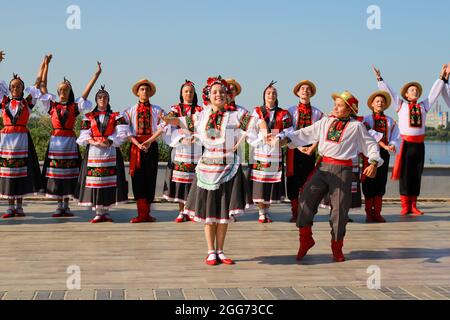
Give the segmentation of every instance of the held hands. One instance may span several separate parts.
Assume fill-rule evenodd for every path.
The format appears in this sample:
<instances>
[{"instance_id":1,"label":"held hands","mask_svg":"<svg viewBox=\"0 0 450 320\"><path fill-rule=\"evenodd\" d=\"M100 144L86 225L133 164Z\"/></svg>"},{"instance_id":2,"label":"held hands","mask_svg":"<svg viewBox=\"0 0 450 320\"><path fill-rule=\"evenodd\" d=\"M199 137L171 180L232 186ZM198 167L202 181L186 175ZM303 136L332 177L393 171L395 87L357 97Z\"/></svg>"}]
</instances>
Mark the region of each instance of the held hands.
<instances>
[{"instance_id":1,"label":"held hands","mask_svg":"<svg viewBox=\"0 0 450 320\"><path fill-rule=\"evenodd\" d=\"M109 148L112 144L113 143L109 140L106 140L102 142L103 141L97 141L93 139L91 139L88 141L90 145L96 146L102 148Z\"/></svg>"},{"instance_id":2,"label":"held hands","mask_svg":"<svg viewBox=\"0 0 450 320\"><path fill-rule=\"evenodd\" d=\"M181 143L183 145L191 145L193 144L195 139L194 137L189 137L191 138L182 138Z\"/></svg>"},{"instance_id":3,"label":"held hands","mask_svg":"<svg viewBox=\"0 0 450 320\"><path fill-rule=\"evenodd\" d=\"M314 153L315 149L315 146L312 146L308 147L304 147L298 148L300 152L301 152L309 156L310 156Z\"/></svg>"},{"instance_id":4,"label":"held hands","mask_svg":"<svg viewBox=\"0 0 450 320\"><path fill-rule=\"evenodd\" d=\"M384 149L389 152L396 153L396 147L393 145L388 145L390 146L385 146Z\"/></svg>"},{"instance_id":5,"label":"held hands","mask_svg":"<svg viewBox=\"0 0 450 320\"><path fill-rule=\"evenodd\" d=\"M278 146L276 145L280 143L280 138L278 136L274 136L272 133L268 133L264 135L264 138L265 144L270 145L272 147Z\"/></svg>"},{"instance_id":6,"label":"held hands","mask_svg":"<svg viewBox=\"0 0 450 320\"><path fill-rule=\"evenodd\" d=\"M364 170L363 174L369 178L375 178L377 173L377 166L372 164L371 164Z\"/></svg>"}]
</instances>

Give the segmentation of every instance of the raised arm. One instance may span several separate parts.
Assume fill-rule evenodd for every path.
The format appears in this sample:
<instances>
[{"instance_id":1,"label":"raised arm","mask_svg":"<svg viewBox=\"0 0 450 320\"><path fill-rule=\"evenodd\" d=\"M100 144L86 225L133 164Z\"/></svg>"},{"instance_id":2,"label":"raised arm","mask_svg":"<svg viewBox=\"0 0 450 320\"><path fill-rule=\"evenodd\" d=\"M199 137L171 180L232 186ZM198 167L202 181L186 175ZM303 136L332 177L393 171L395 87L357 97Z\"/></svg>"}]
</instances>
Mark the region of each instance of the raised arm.
<instances>
[{"instance_id":1,"label":"raised arm","mask_svg":"<svg viewBox=\"0 0 450 320\"><path fill-rule=\"evenodd\" d=\"M102 71L101 64L101 62L97 62L98 68L94 75L86 87L82 95L83 100L87 100L88 97L92 89L99 77Z\"/></svg>"},{"instance_id":2,"label":"raised arm","mask_svg":"<svg viewBox=\"0 0 450 320\"><path fill-rule=\"evenodd\" d=\"M4 59L5 55L4 51L0 51L0 64Z\"/></svg>"},{"instance_id":3,"label":"raised arm","mask_svg":"<svg viewBox=\"0 0 450 320\"><path fill-rule=\"evenodd\" d=\"M379 89L382 90L389 92L393 100L393 102L396 106L397 108L401 106L402 102L402 100L398 94L393 90L391 88L382 78L380 70L378 69L374 66L372 66L373 71L377 79Z\"/></svg>"},{"instance_id":4,"label":"raised arm","mask_svg":"<svg viewBox=\"0 0 450 320\"><path fill-rule=\"evenodd\" d=\"M41 67L41 81L39 87L41 91L42 94L44 95L48 93L48 84L47 86L48 80L48 75L49 65L52 58L52 56L51 54L44 56L43 64Z\"/></svg>"}]
</instances>

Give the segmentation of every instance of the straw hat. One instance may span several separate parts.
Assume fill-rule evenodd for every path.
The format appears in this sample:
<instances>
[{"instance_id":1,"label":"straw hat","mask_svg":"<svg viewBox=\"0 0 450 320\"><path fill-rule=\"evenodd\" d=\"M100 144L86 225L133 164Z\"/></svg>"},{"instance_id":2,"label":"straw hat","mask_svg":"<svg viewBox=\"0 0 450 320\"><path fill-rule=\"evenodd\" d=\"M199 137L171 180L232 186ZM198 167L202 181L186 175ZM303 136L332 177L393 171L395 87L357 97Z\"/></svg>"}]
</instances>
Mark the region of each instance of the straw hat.
<instances>
[{"instance_id":1,"label":"straw hat","mask_svg":"<svg viewBox=\"0 0 450 320\"><path fill-rule=\"evenodd\" d=\"M333 101L334 99L335 101L338 97L339 98L343 99L346 104L351 108L352 112L356 115L358 114L359 108L358 106L359 102L349 91L345 91L341 94L337 93L332 94Z\"/></svg>"},{"instance_id":2,"label":"straw hat","mask_svg":"<svg viewBox=\"0 0 450 320\"><path fill-rule=\"evenodd\" d=\"M138 96L138 91L141 85L146 85L150 87L150 97L152 97L156 92L156 88L155 84L150 81L146 79L141 79L143 80L140 80L132 86L132 91L135 96Z\"/></svg>"},{"instance_id":3,"label":"straw hat","mask_svg":"<svg viewBox=\"0 0 450 320\"><path fill-rule=\"evenodd\" d=\"M294 94L294 95L298 96L298 92L301 87L301 86L305 85L309 85L311 89L312 94L311 97L315 95L316 93L316 87L314 83L308 80L302 80L295 86L293 90Z\"/></svg>"},{"instance_id":4,"label":"straw hat","mask_svg":"<svg viewBox=\"0 0 450 320\"><path fill-rule=\"evenodd\" d=\"M385 110L386 110L390 107L392 100L392 99L389 93L385 91L375 91L368 99L367 104L370 109L373 110L372 104L376 97L380 96L384 97L385 101L386 101L386 105L384 109Z\"/></svg>"},{"instance_id":5,"label":"straw hat","mask_svg":"<svg viewBox=\"0 0 450 320\"><path fill-rule=\"evenodd\" d=\"M241 93L242 89L241 85L234 79L230 78L231 79L226 79L226 81L228 84L229 85L234 85L236 89L237 93L236 96L237 96Z\"/></svg>"},{"instance_id":6,"label":"straw hat","mask_svg":"<svg viewBox=\"0 0 450 320\"><path fill-rule=\"evenodd\" d=\"M422 95L423 89L421 85L417 82L410 82L406 84L405 84L401 90L401 94L404 99L407 100L406 93L408 89L412 86L416 86L418 88L419 94L418 99Z\"/></svg>"}]
</instances>

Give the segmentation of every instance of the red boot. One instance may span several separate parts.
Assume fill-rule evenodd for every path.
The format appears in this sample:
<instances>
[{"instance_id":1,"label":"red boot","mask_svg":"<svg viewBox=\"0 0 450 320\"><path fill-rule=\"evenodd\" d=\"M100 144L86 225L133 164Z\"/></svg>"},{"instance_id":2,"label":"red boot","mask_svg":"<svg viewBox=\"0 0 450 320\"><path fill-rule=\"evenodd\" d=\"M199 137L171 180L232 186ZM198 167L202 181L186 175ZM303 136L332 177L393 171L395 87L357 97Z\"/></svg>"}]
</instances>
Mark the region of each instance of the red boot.
<instances>
[{"instance_id":1,"label":"red boot","mask_svg":"<svg viewBox=\"0 0 450 320\"><path fill-rule=\"evenodd\" d=\"M417 196L412 196L410 197L411 203L411 210L412 214L417 215L424 215L424 212L423 212L417 208Z\"/></svg>"},{"instance_id":2,"label":"red boot","mask_svg":"<svg viewBox=\"0 0 450 320\"><path fill-rule=\"evenodd\" d=\"M299 234L300 246L297 254L297 258L295 258L299 261L302 260L304 256L306 256L307 252L315 245L315 242L312 236L312 227L310 226L308 227L303 227L299 228Z\"/></svg>"},{"instance_id":3,"label":"red boot","mask_svg":"<svg viewBox=\"0 0 450 320\"><path fill-rule=\"evenodd\" d=\"M154 222L157 220L156 219L150 215L150 205L146 199L138 199L137 201L138 217L134 218L129 222L132 223L137 223Z\"/></svg>"},{"instance_id":4,"label":"red boot","mask_svg":"<svg viewBox=\"0 0 450 320\"><path fill-rule=\"evenodd\" d=\"M401 195L400 198L401 200L402 210L400 214L403 216L404 216L408 215L411 211L410 202L409 196L405 196Z\"/></svg>"},{"instance_id":5,"label":"red boot","mask_svg":"<svg viewBox=\"0 0 450 320\"><path fill-rule=\"evenodd\" d=\"M374 198L374 218L375 222L380 223L385 223L386 221L381 215L382 209L382 205L383 201L382 197L378 196Z\"/></svg>"},{"instance_id":6,"label":"red boot","mask_svg":"<svg viewBox=\"0 0 450 320\"><path fill-rule=\"evenodd\" d=\"M375 222L375 220L373 212L374 202L375 198L365 198L365 205L366 219L366 223L371 223Z\"/></svg>"},{"instance_id":7,"label":"red boot","mask_svg":"<svg viewBox=\"0 0 450 320\"><path fill-rule=\"evenodd\" d=\"M296 223L297 221L298 213L298 209L299 203L298 199L296 199L291 201L291 206L292 216L289 222L292 223Z\"/></svg>"},{"instance_id":8,"label":"red boot","mask_svg":"<svg viewBox=\"0 0 450 320\"><path fill-rule=\"evenodd\" d=\"M14 218L15 217L17 213L16 210L8 209L4 215L1 217L4 219Z\"/></svg>"},{"instance_id":9,"label":"red boot","mask_svg":"<svg viewBox=\"0 0 450 320\"><path fill-rule=\"evenodd\" d=\"M334 261L337 262L344 262L345 260L345 258L342 251L344 241L343 240L339 241L336 241L332 240L331 242L331 246L333 254Z\"/></svg>"}]
</instances>

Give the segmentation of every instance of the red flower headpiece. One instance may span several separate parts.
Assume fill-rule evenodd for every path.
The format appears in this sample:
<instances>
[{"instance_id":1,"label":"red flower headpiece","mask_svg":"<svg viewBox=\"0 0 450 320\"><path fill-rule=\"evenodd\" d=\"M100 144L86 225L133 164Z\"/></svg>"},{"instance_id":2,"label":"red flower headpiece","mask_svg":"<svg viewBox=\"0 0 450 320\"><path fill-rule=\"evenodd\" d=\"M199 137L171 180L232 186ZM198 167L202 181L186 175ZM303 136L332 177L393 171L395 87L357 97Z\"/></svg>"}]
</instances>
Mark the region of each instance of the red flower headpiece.
<instances>
[{"instance_id":1,"label":"red flower headpiece","mask_svg":"<svg viewBox=\"0 0 450 320\"><path fill-rule=\"evenodd\" d=\"M207 83L203 90L203 96L202 96L205 103L206 104L210 101L209 99L209 95L212 87L213 85L218 84L222 86L225 90L227 94L229 93L230 89L229 90L229 85L226 80L222 79L223 78L219 75L218 77L211 77L207 79Z\"/></svg>"}]
</instances>

